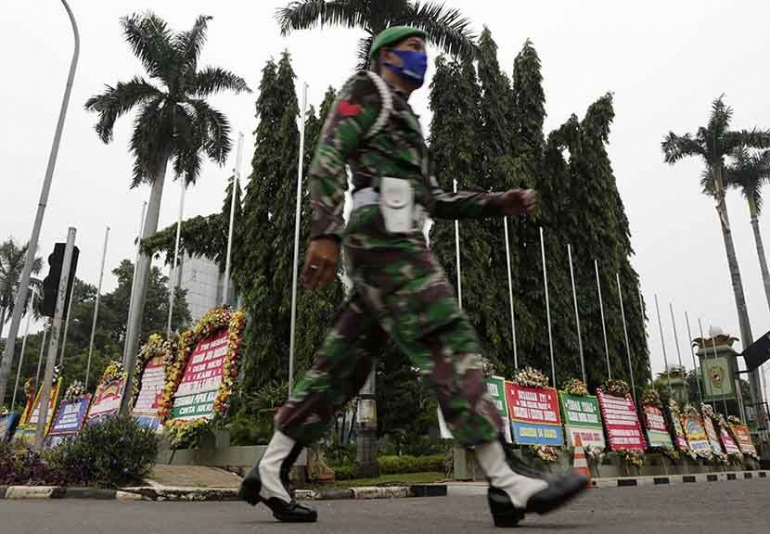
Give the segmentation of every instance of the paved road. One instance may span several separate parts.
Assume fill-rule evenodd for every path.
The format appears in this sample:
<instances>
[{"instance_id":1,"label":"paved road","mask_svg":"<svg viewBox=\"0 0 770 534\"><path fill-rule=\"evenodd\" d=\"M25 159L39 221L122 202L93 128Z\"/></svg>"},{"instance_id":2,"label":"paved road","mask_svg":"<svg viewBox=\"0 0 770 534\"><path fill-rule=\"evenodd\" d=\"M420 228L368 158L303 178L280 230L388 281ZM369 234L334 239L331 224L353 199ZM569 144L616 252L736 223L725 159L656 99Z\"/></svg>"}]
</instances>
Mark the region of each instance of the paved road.
<instances>
[{"instance_id":1,"label":"paved road","mask_svg":"<svg viewBox=\"0 0 770 534\"><path fill-rule=\"evenodd\" d=\"M280 525L262 508L253 509L239 503L171 503L67 500L63 501L0 501L0 531L15 534L118 534L139 533L143 534L320 533L389 533L441 533L494 532L484 498L477 496L364 501L331 501L316 503L322 520L314 525ZM704 534L726 532L733 534L768 532L770 523L770 480L748 481L654 487L624 488L591 490L569 508L546 517L529 517L516 532L523 533L547 532L632 534L673 532L677 534Z\"/></svg>"}]
</instances>

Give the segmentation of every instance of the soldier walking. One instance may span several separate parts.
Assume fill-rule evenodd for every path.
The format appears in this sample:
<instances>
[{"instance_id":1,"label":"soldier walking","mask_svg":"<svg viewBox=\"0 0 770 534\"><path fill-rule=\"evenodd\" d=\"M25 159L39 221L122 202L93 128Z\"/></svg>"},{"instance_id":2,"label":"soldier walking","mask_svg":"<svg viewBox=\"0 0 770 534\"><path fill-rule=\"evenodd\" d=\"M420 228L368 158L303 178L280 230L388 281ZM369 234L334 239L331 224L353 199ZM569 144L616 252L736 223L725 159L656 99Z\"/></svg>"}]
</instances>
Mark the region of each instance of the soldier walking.
<instances>
[{"instance_id":1,"label":"soldier walking","mask_svg":"<svg viewBox=\"0 0 770 534\"><path fill-rule=\"evenodd\" d=\"M345 246L348 273L354 285L311 369L300 380L277 415L275 433L263 456L242 481L239 497L253 505L264 501L278 520L286 522L315 522L317 512L295 501L288 472L303 448L321 438L335 412L352 399L364 384L387 335L395 341L432 386L447 424L460 446L475 447L475 456L490 482L488 499L495 526L515 527L527 512L543 514L556 509L587 487L587 478L577 475L554 476L543 474L507 456L501 436L504 422L486 392L478 341L467 316L460 310L453 289L426 242L423 232L426 217L450 219L498 217L530 213L536 198L531 190L512 190L502 193L443 192L429 172L429 152L417 117L407 102L411 93L423 85L427 64L425 31L398 25L379 34L371 46L371 71L358 72L346 83L324 126L309 174L313 211L310 244L302 274L303 284L310 290L322 289L336 277L340 247ZM346 166L352 171L353 209L346 227L343 214L348 178Z\"/></svg>"}]
</instances>

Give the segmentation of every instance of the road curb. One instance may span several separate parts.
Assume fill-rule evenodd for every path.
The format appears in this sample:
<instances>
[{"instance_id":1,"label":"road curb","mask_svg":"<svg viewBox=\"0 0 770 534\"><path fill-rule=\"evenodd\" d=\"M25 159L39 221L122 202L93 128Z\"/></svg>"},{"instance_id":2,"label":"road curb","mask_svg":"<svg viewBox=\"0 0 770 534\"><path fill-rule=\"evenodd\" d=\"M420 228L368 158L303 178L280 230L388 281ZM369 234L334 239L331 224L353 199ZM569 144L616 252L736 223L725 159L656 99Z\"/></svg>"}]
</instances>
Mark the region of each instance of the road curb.
<instances>
[{"instance_id":1,"label":"road curb","mask_svg":"<svg viewBox=\"0 0 770 534\"><path fill-rule=\"evenodd\" d=\"M739 472L708 473L691 475L676 475L645 477L626 477L614 479L594 479L591 486L599 488L618 487L654 486L727 481L749 480L756 479L766 479L770 478L770 471L745 471Z\"/></svg>"},{"instance_id":2,"label":"road curb","mask_svg":"<svg viewBox=\"0 0 770 534\"><path fill-rule=\"evenodd\" d=\"M74 488L51 486L0 486L0 499L75 499L174 502L224 502L237 500L237 488L195 488L146 486L125 488L121 490L93 488ZM311 490L301 489L296 490L296 500L365 500L447 496L449 486L445 484L427 485L376 487L360 487L337 489Z\"/></svg>"}]
</instances>

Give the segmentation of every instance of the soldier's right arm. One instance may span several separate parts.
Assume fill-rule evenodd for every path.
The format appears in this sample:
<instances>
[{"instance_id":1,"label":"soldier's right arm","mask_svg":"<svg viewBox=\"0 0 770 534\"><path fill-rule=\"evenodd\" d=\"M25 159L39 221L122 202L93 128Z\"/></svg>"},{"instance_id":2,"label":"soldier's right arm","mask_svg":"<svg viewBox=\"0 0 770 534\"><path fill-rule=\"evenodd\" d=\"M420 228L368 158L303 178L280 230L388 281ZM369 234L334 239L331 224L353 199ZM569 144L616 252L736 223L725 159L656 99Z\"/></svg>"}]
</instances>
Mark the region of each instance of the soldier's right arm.
<instances>
[{"instance_id":1,"label":"soldier's right arm","mask_svg":"<svg viewBox=\"0 0 770 534\"><path fill-rule=\"evenodd\" d=\"M352 77L340 93L324 124L309 173L309 185L313 210L311 229L311 239L322 237L335 237L341 241L344 228L343 212L348 179L346 169L347 162L364 140L368 131L372 128L380 114L382 107L379 91L369 76L363 70Z\"/></svg>"}]
</instances>

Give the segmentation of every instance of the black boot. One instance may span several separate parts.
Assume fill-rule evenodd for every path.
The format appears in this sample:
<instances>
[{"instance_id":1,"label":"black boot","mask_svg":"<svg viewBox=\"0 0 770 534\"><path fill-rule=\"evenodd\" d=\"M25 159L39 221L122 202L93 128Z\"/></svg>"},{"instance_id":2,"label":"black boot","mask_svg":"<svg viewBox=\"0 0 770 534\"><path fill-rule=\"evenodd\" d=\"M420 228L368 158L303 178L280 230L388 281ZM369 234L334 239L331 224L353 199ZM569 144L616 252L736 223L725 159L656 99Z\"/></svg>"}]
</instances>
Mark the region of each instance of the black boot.
<instances>
[{"instance_id":1,"label":"black boot","mask_svg":"<svg viewBox=\"0 0 770 534\"><path fill-rule=\"evenodd\" d=\"M488 500L496 527L515 527L526 513L545 514L563 506L587 487L588 479L580 475L552 475L537 471L511 455L507 455L503 445L497 441L476 446L476 458L490 481Z\"/></svg>"},{"instance_id":2,"label":"black boot","mask_svg":"<svg viewBox=\"0 0 770 534\"><path fill-rule=\"evenodd\" d=\"M303 446L279 432L276 432L261 459L250 471L243 480L238 493L238 498L252 505L264 502L271 510L275 518L283 522L314 522L318 519L316 511L296 502L294 489L291 483L289 475L292 467L301 452Z\"/></svg>"}]
</instances>

